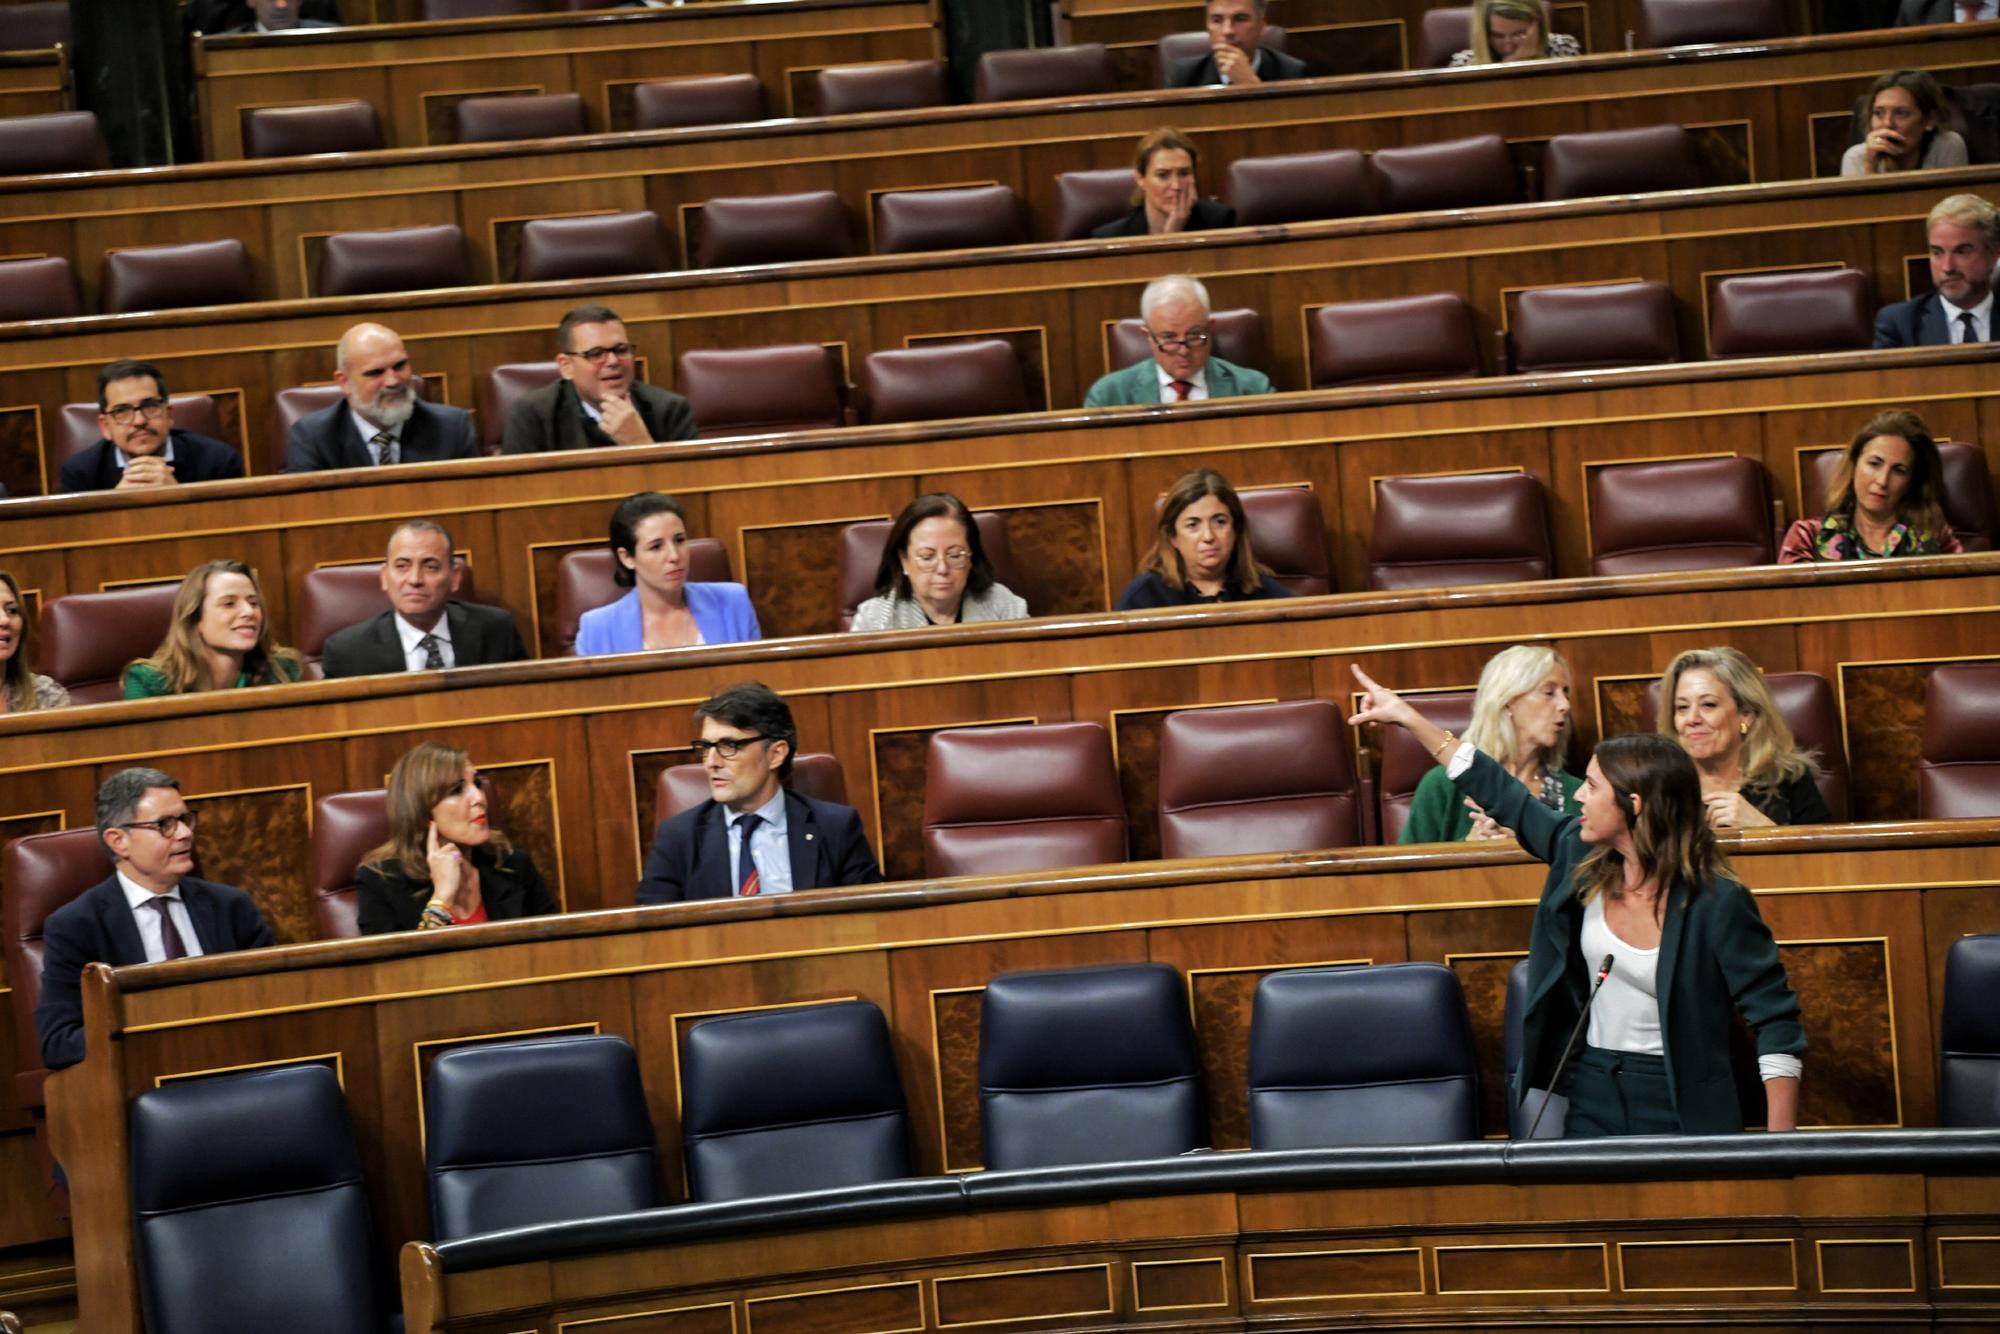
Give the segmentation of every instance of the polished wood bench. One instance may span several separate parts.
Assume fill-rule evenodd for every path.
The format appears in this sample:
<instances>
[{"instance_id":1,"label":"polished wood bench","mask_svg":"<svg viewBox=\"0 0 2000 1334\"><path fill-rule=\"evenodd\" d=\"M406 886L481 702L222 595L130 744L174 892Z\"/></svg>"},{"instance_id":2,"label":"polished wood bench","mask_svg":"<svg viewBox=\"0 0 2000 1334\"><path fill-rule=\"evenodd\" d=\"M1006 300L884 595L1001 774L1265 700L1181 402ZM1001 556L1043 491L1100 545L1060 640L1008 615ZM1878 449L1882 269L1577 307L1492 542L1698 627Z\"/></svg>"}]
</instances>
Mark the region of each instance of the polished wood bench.
<instances>
[{"instance_id":1,"label":"polished wood bench","mask_svg":"<svg viewBox=\"0 0 2000 1334\"><path fill-rule=\"evenodd\" d=\"M55 113L70 109L70 82L66 50L57 47L43 50L0 51L0 117ZM5 10L0 7L0 18L4 18Z\"/></svg>"}]
</instances>

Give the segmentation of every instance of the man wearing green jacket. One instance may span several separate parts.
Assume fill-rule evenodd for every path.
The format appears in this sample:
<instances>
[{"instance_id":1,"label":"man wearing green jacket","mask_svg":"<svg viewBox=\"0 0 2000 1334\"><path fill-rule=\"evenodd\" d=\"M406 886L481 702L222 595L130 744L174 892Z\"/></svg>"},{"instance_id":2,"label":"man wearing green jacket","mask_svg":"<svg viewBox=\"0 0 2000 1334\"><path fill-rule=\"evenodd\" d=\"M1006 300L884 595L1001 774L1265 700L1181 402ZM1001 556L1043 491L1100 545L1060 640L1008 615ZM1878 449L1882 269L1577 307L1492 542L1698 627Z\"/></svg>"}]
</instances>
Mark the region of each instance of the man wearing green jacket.
<instances>
[{"instance_id":1,"label":"man wearing green jacket","mask_svg":"<svg viewBox=\"0 0 2000 1334\"><path fill-rule=\"evenodd\" d=\"M1085 408L1192 401L1270 393L1271 385L1265 374L1211 355L1209 324L1211 304L1204 286L1190 275L1172 275L1152 281L1142 294L1141 314L1153 357L1099 378L1091 387L1084 401Z\"/></svg>"}]
</instances>

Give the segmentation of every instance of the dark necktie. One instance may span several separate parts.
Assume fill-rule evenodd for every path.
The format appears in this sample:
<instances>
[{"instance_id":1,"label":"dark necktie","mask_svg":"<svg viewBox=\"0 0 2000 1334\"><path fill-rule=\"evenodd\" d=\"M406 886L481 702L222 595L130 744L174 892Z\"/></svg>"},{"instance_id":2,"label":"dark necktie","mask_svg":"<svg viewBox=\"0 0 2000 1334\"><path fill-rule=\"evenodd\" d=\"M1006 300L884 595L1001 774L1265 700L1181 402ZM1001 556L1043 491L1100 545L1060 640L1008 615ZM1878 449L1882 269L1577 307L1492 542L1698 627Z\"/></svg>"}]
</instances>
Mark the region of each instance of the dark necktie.
<instances>
[{"instance_id":1,"label":"dark necktie","mask_svg":"<svg viewBox=\"0 0 2000 1334\"><path fill-rule=\"evenodd\" d=\"M1170 382L1170 386L1175 396L1175 401L1186 401L1194 387L1191 382L1177 379Z\"/></svg>"},{"instance_id":2,"label":"dark necktie","mask_svg":"<svg viewBox=\"0 0 2000 1334\"><path fill-rule=\"evenodd\" d=\"M440 642L436 634L424 634L417 643L425 655L423 666L425 670L442 670L447 667L441 652Z\"/></svg>"},{"instance_id":3,"label":"dark necktie","mask_svg":"<svg viewBox=\"0 0 2000 1334\"><path fill-rule=\"evenodd\" d=\"M752 856L750 840L754 829L763 822L759 814L748 814L739 821L740 844L737 865L737 896L756 896L760 890L760 878Z\"/></svg>"},{"instance_id":4,"label":"dark necktie","mask_svg":"<svg viewBox=\"0 0 2000 1334\"><path fill-rule=\"evenodd\" d=\"M1960 320L1963 333L1960 342L1965 343L1976 343L1978 339L1974 315L1969 311L1961 313Z\"/></svg>"},{"instance_id":5,"label":"dark necktie","mask_svg":"<svg viewBox=\"0 0 2000 1334\"><path fill-rule=\"evenodd\" d=\"M170 912L171 899L164 895L156 895L148 904L159 913L164 958L168 961L187 957L186 947Z\"/></svg>"},{"instance_id":6,"label":"dark necktie","mask_svg":"<svg viewBox=\"0 0 2000 1334\"><path fill-rule=\"evenodd\" d=\"M393 435L387 431L380 431L372 438L371 443L377 450L376 462L379 467L394 464L398 461L396 441Z\"/></svg>"},{"instance_id":7,"label":"dark necktie","mask_svg":"<svg viewBox=\"0 0 2000 1334\"><path fill-rule=\"evenodd\" d=\"M1969 22L1976 20L1983 4L1983 0L1958 0L1960 15L1960 21Z\"/></svg>"}]
</instances>

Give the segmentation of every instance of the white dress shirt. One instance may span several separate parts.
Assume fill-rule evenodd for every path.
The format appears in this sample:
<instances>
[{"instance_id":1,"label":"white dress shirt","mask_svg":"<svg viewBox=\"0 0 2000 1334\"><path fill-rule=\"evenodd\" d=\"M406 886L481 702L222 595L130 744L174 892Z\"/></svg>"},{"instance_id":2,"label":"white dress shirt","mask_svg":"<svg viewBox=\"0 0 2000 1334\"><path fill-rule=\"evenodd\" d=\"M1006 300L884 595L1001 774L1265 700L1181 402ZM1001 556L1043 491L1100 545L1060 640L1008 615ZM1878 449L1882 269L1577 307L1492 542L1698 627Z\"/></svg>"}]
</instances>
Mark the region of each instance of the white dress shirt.
<instances>
[{"instance_id":1,"label":"white dress shirt","mask_svg":"<svg viewBox=\"0 0 2000 1334\"><path fill-rule=\"evenodd\" d=\"M1205 366L1186 379L1193 386L1185 400L1176 400L1172 386L1176 378L1165 370L1156 360L1154 364L1159 378L1159 393L1161 402L1168 403L1179 401L1201 401L1210 398L1205 376Z\"/></svg>"},{"instance_id":2,"label":"white dress shirt","mask_svg":"<svg viewBox=\"0 0 2000 1334\"><path fill-rule=\"evenodd\" d=\"M148 962L164 961L166 956L159 910L148 905L157 897L152 890L132 880L119 870L116 877L132 911ZM168 909L183 943L187 957L201 956L205 952L177 885L163 895L169 902Z\"/></svg>"},{"instance_id":3,"label":"white dress shirt","mask_svg":"<svg viewBox=\"0 0 2000 1334\"><path fill-rule=\"evenodd\" d=\"M1992 317L1994 305L1994 294L1990 289L1984 299L1978 304L1969 308L1960 308L1947 299L1941 299L1941 305L1945 314L1951 343L1960 344L1966 341L1962 315L1970 313L1974 318L1976 336L1972 341L1985 342L1993 338Z\"/></svg>"},{"instance_id":4,"label":"white dress shirt","mask_svg":"<svg viewBox=\"0 0 2000 1334\"><path fill-rule=\"evenodd\" d=\"M446 668L456 665L447 616L440 615L435 627L429 632L421 630L403 618L399 613L393 618L405 652L408 669L412 671L426 670L426 653L420 643L427 634L435 637Z\"/></svg>"},{"instance_id":5,"label":"white dress shirt","mask_svg":"<svg viewBox=\"0 0 2000 1334\"><path fill-rule=\"evenodd\" d=\"M781 786L776 795L755 812L763 820L750 834L750 849L753 862L759 872L759 894L790 893L793 887L789 850L785 791ZM742 840L738 828L744 814L731 810L726 815L732 891L741 883L738 857Z\"/></svg>"}]
</instances>

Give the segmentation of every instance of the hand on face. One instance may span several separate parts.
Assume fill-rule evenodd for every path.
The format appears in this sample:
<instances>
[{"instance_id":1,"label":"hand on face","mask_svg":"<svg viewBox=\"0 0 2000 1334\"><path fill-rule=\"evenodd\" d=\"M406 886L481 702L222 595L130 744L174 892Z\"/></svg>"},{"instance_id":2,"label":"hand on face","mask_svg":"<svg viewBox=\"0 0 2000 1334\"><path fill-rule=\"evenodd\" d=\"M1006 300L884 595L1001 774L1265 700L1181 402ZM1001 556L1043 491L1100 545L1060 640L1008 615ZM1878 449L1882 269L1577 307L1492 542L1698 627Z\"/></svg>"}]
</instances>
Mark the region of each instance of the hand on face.
<instances>
[{"instance_id":1,"label":"hand on face","mask_svg":"<svg viewBox=\"0 0 2000 1334\"><path fill-rule=\"evenodd\" d=\"M1217 40L1212 48L1218 72L1227 83L1235 87L1262 83L1255 67L1254 58L1232 43L1225 40Z\"/></svg>"},{"instance_id":2,"label":"hand on face","mask_svg":"<svg viewBox=\"0 0 2000 1334\"><path fill-rule=\"evenodd\" d=\"M1156 234L1184 231L1197 197L1193 159L1185 149L1161 148L1152 152L1138 178L1148 217L1149 232Z\"/></svg>"},{"instance_id":3,"label":"hand on face","mask_svg":"<svg viewBox=\"0 0 2000 1334\"><path fill-rule=\"evenodd\" d=\"M652 444L651 437L644 421L633 404L628 392L612 393L608 392L599 405L601 430L621 444Z\"/></svg>"},{"instance_id":4,"label":"hand on face","mask_svg":"<svg viewBox=\"0 0 2000 1334\"><path fill-rule=\"evenodd\" d=\"M460 886L463 858L460 849L454 844L441 838L435 820L429 823L426 839L426 860L432 884L432 898L443 902L449 911L456 911L456 897Z\"/></svg>"}]
</instances>

